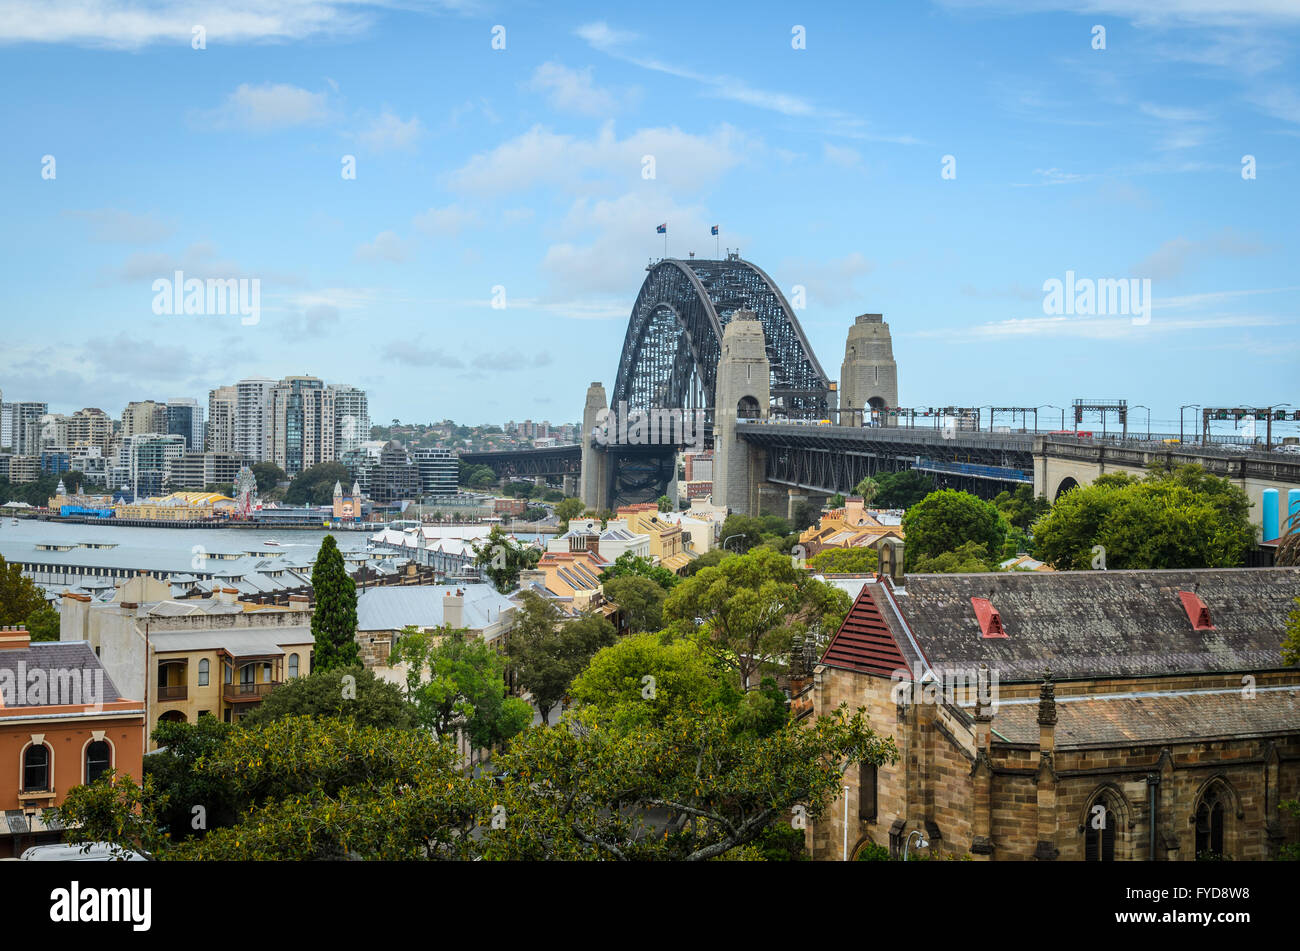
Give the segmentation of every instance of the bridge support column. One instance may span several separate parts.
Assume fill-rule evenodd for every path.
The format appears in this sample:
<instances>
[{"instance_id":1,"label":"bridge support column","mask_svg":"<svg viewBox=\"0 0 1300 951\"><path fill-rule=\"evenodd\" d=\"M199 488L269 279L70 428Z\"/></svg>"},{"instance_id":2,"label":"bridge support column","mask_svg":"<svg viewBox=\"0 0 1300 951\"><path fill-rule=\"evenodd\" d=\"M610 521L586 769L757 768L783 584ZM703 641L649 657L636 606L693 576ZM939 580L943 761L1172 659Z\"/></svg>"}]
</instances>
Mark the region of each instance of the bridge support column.
<instances>
[{"instance_id":1,"label":"bridge support column","mask_svg":"<svg viewBox=\"0 0 1300 951\"><path fill-rule=\"evenodd\" d=\"M713 497L714 504L742 514L755 515L759 513L758 487L763 473L754 471L761 462L762 453L737 436L736 427L738 419L767 418L770 408L770 369L763 328L752 311L737 311L724 329L715 387L714 429L715 455Z\"/></svg>"},{"instance_id":2,"label":"bridge support column","mask_svg":"<svg viewBox=\"0 0 1300 951\"><path fill-rule=\"evenodd\" d=\"M562 490L565 497L576 497L578 490L577 485L578 481L577 477L573 475L564 475L562 478L563 482L563 486Z\"/></svg>"},{"instance_id":3,"label":"bridge support column","mask_svg":"<svg viewBox=\"0 0 1300 951\"><path fill-rule=\"evenodd\" d=\"M788 492L787 513L786 518L792 522L795 516L795 511L800 502L807 500L809 496L807 492L803 490L793 488L789 488Z\"/></svg>"},{"instance_id":4,"label":"bridge support column","mask_svg":"<svg viewBox=\"0 0 1300 951\"><path fill-rule=\"evenodd\" d=\"M584 408L583 419L581 470L582 488L580 497L586 507L598 512L608 508L607 489L608 478L606 469L607 463L606 453L592 444L594 430L603 423L609 403L602 383L595 381L589 387Z\"/></svg>"}]
</instances>

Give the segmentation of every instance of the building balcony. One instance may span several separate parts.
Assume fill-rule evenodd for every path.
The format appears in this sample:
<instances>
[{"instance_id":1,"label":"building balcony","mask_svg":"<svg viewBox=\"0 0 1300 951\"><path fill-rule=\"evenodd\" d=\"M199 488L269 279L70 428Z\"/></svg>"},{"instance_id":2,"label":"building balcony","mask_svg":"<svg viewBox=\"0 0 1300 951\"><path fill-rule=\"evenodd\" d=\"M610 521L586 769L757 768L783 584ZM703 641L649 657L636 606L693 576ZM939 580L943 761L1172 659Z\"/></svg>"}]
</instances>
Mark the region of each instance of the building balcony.
<instances>
[{"instance_id":1,"label":"building balcony","mask_svg":"<svg viewBox=\"0 0 1300 951\"><path fill-rule=\"evenodd\" d=\"M225 701L234 703L259 701L265 698L269 692L279 686L280 681L265 683L228 683L223 685L222 696Z\"/></svg>"},{"instance_id":2,"label":"building balcony","mask_svg":"<svg viewBox=\"0 0 1300 951\"><path fill-rule=\"evenodd\" d=\"M158 686L158 702L181 701L188 699L188 686L183 684L182 685L162 686Z\"/></svg>"}]
</instances>

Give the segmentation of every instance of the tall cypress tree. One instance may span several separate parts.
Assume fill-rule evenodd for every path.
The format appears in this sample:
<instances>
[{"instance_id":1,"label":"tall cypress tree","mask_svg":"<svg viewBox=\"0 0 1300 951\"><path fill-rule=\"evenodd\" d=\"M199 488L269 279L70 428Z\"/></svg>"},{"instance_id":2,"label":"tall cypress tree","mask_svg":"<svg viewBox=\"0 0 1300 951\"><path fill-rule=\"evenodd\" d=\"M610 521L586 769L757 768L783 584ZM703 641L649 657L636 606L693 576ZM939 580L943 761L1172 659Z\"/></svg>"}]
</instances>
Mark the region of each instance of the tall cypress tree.
<instances>
[{"instance_id":1,"label":"tall cypress tree","mask_svg":"<svg viewBox=\"0 0 1300 951\"><path fill-rule=\"evenodd\" d=\"M347 574L342 555L333 536L326 534L313 567L312 581L315 603L311 624L315 644L312 672L342 667L359 665L359 647L355 638L357 627L357 594L355 584Z\"/></svg>"}]
</instances>

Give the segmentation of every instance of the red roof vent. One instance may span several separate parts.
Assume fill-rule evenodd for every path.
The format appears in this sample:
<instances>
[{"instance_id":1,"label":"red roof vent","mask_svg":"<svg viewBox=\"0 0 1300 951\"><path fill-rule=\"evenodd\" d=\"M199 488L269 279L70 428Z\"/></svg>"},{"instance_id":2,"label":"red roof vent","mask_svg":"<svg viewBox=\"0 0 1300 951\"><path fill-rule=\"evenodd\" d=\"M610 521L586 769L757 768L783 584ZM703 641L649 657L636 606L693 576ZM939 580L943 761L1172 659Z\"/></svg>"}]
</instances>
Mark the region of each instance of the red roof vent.
<instances>
[{"instance_id":1,"label":"red roof vent","mask_svg":"<svg viewBox=\"0 0 1300 951\"><path fill-rule=\"evenodd\" d=\"M973 606L982 631L982 638L1004 638L1008 637L1003 627L1000 615L988 599L972 597L971 602Z\"/></svg>"},{"instance_id":2,"label":"red roof vent","mask_svg":"<svg viewBox=\"0 0 1300 951\"><path fill-rule=\"evenodd\" d=\"M1187 591L1179 591L1179 597L1190 621L1195 631L1214 630L1214 626L1211 622L1208 608L1201 598L1195 593Z\"/></svg>"}]
</instances>

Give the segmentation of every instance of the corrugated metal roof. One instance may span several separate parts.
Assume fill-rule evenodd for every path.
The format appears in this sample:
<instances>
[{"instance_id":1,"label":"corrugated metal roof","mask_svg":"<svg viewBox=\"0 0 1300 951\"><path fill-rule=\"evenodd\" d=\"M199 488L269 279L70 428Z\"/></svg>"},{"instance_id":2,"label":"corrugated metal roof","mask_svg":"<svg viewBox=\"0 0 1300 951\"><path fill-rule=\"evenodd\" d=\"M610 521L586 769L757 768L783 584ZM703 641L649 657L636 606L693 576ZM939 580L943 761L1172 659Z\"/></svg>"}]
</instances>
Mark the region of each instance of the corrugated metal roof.
<instances>
[{"instance_id":1,"label":"corrugated metal roof","mask_svg":"<svg viewBox=\"0 0 1300 951\"><path fill-rule=\"evenodd\" d=\"M461 627L480 630L500 620L502 612L513 610L516 605L488 584L468 584L459 586L437 585L407 586L388 586L369 588L359 593L357 608L359 630L368 631L399 630L405 626L436 627L444 623L445 597L459 589L465 591Z\"/></svg>"}]
</instances>

